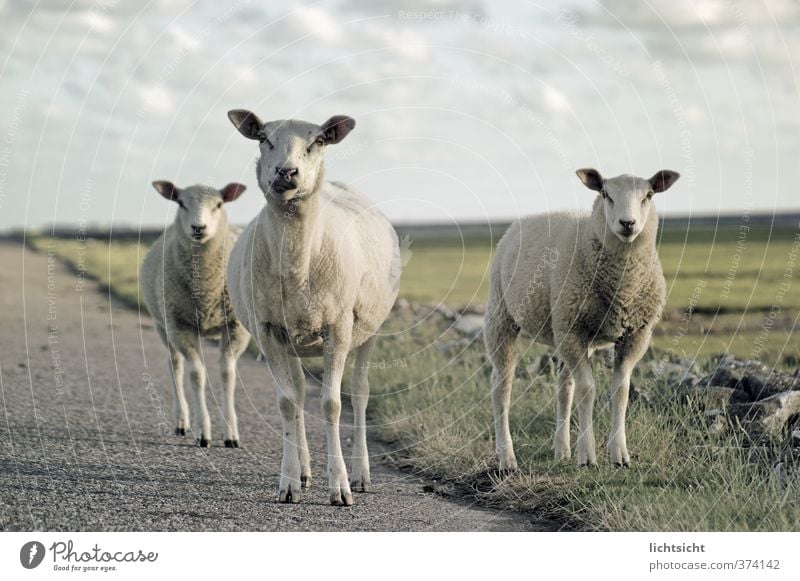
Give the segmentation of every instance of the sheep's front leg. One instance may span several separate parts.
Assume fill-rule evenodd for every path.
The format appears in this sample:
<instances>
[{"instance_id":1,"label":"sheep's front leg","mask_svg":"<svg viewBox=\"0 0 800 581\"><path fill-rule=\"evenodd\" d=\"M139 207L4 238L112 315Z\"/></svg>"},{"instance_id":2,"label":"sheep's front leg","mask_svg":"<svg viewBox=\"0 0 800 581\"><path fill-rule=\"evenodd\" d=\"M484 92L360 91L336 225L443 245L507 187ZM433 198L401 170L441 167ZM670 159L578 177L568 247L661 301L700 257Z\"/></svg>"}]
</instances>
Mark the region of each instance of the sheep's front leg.
<instances>
[{"instance_id":1,"label":"sheep's front leg","mask_svg":"<svg viewBox=\"0 0 800 581\"><path fill-rule=\"evenodd\" d=\"M223 418L226 429L224 445L229 448L239 448L238 419L235 408L236 368L237 361L246 348L249 341L249 335L239 323L228 327L223 333L220 364L221 372L221 377L225 392L225 401L223 407Z\"/></svg>"},{"instance_id":2,"label":"sheep's front leg","mask_svg":"<svg viewBox=\"0 0 800 581\"><path fill-rule=\"evenodd\" d=\"M351 506L353 501L342 451L340 439L341 382L352 335L352 319L340 323L330 331L324 345L324 371L322 401L322 412L326 422L326 434L328 457L327 470L331 505Z\"/></svg>"},{"instance_id":3,"label":"sheep's front leg","mask_svg":"<svg viewBox=\"0 0 800 581\"><path fill-rule=\"evenodd\" d=\"M278 405L281 417L283 437L283 451L279 489L279 502L286 503L299 503L302 498L300 452L300 441L298 419L303 411L299 404L299 397L295 383L292 378L290 358L285 348L274 338L269 336L262 343L262 349L270 376L276 385Z\"/></svg>"},{"instance_id":4,"label":"sheep's front leg","mask_svg":"<svg viewBox=\"0 0 800 581\"><path fill-rule=\"evenodd\" d=\"M575 382L575 398L578 415L579 431L577 442L577 465L582 466L591 466L596 465L596 448L593 427L593 409L596 390L588 355L588 348L579 338L572 336L566 336L557 341L558 349L558 357L563 367L559 375L559 387L558 408L565 407L568 411L570 377ZM568 413L566 417L561 417L562 423L556 427L562 431L569 430L569 418Z\"/></svg>"},{"instance_id":5,"label":"sheep's front leg","mask_svg":"<svg viewBox=\"0 0 800 581\"><path fill-rule=\"evenodd\" d=\"M197 444L201 447L208 447L211 440L211 422L207 407L205 390L207 377L200 351L200 338L196 333L183 331L176 334L174 342L189 364L189 373L193 391L193 415L192 424Z\"/></svg>"},{"instance_id":6,"label":"sheep's front leg","mask_svg":"<svg viewBox=\"0 0 800 581\"><path fill-rule=\"evenodd\" d=\"M616 344L614 369L612 381L612 425L609 433L608 446L611 461L615 466L626 467L631 463L627 445L625 426L626 414L629 397L630 381L632 370L644 354L649 344L653 327L649 327L624 337Z\"/></svg>"},{"instance_id":7,"label":"sheep's front leg","mask_svg":"<svg viewBox=\"0 0 800 581\"><path fill-rule=\"evenodd\" d=\"M370 487L370 474L366 427L366 412L369 395L369 389L368 374L370 366L370 357L377 337L373 336L356 350L355 361L351 387L351 402L354 415L354 435L352 463L350 485L352 490L359 492L368 492Z\"/></svg>"},{"instance_id":8,"label":"sheep's front leg","mask_svg":"<svg viewBox=\"0 0 800 581\"><path fill-rule=\"evenodd\" d=\"M301 485L304 490L310 488L312 479L310 461L310 455L306 437L304 418L304 409L306 385L305 377L300 358L289 356L288 360L290 367L291 377L295 387L297 398L296 415L300 464L301 468Z\"/></svg>"},{"instance_id":9,"label":"sheep's front leg","mask_svg":"<svg viewBox=\"0 0 800 581\"><path fill-rule=\"evenodd\" d=\"M186 430L190 429L188 405L185 395L183 382L184 374L184 359L180 352L170 347L170 358L169 363L173 389L172 410L175 426L175 435L186 436Z\"/></svg>"}]
</instances>

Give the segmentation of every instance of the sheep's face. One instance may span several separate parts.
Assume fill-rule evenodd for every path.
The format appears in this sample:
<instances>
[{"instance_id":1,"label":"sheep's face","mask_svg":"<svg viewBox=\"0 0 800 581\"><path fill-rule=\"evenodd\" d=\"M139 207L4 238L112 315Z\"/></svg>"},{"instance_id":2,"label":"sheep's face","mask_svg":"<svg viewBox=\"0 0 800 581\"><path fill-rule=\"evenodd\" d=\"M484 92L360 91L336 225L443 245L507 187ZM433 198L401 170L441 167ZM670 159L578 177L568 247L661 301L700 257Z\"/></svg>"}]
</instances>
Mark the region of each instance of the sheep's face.
<instances>
[{"instance_id":1,"label":"sheep's face","mask_svg":"<svg viewBox=\"0 0 800 581\"><path fill-rule=\"evenodd\" d=\"M222 204L235 200L245 191L246 186L236 183L232 183L219 190L203 185L196 185L181 189L176 187L171 181L155 181L152 186L166 199L176 202L179 207L176 217L176 223L181 233L196 243L203 244L213 238L220 228L224 228L227 223L226 214Z\"/></svg>"},{"instance_id":2,"label":"sheep's face","mask_svg":"<svg viewBox=\"0 0 800 581\"><path fill-rule=\"evenodd\" d=\"M576 172L583 183L589 188L600 193L606 228L624 242L631 243L637 238L644 228L651 213L651 205L654 194L667 190L679 177L679 173L668 170L661 170L649 179L625 174L605 180L597 170L586 168Z\"/></svg>"},{"instance_id":3,"label":"sheep's face","mask_svg":"<svg viewBox=\"0 0 800 581\"><path fill-rule=\"evenodd\" d=\"M257 163L257 176L260 187L267 197L283 202L313 194L317 189L324 175L323 157L326 146L340 142L355 127L355 120L346 116L335 116L321 125L300 121L286 120L263 123L254 113L246 110L233 110L228 113L230 120L244 136L260 142L260 157Z\"/></svg>"}]
</instances>

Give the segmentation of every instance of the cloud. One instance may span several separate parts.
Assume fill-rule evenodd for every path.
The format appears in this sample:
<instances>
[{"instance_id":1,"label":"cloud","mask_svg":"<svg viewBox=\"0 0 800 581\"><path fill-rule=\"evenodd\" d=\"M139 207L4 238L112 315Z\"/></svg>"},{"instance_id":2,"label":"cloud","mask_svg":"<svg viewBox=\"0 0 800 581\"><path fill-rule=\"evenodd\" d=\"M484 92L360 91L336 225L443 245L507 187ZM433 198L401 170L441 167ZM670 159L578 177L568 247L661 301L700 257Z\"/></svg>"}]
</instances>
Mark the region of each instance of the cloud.
<instances>
[{"instance_id":1,"label":"cloud","mask_svg":"<svg viewBox=\"0 0 800 581\"><path fill-rule=\"evenodd\" d=\"M331 14L322 8L300 5L293 10L294 22L301 29L312 35L323 42L336 44L342 40L344 34L341 26Z\"/></svg>"}]
</instances>

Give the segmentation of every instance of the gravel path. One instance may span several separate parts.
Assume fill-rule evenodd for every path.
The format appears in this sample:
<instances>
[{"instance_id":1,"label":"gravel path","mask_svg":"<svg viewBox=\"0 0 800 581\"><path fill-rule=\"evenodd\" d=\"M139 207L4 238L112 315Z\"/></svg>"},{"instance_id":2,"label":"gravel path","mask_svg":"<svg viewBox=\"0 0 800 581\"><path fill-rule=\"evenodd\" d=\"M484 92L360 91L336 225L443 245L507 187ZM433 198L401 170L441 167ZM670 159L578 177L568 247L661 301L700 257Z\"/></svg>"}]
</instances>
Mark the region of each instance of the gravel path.
<instances>
[{"instance_id":1,"label":"gravel path","mask_svg":"<svg viewBox=\"0 0 800 581\"><path fill-rule=\"evenodd\" d=\"M116 305L90 280L80 289L78 276L46 254L30 252L17 243L2 242L0 248L0 530L186 530L190 531L287 530L449 530L541 530L543 526L522 515L483 509L424 492L425 481L393 469L373 455L373 492L356 495L354 508L330 507L324 485L324 428L319 416L318 389L310 383L307 408L307 425L314 477L313 487L298 506L276 503L281 448L280 425L273 387L262 365L246 355L240 362L237 398L242 449L223 448L220 427L218 349L206 344L210 383L209 401L215 433L212 448L195 448L191 437L172 436L166 354L147 316ZM342 418L345 438L350 432L349 417ZM374 445L372 450L392 451Z\"/></svg>"}]
</instances>

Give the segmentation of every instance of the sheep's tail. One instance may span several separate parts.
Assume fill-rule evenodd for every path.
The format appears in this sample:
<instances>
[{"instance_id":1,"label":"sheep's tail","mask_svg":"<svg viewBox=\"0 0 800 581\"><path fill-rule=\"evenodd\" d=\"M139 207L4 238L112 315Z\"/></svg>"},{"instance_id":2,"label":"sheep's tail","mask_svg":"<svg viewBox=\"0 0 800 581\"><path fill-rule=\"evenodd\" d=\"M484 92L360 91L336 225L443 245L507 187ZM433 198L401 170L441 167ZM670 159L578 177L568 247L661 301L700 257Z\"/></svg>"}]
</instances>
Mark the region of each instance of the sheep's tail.
<instances>
[{"instance_id":1,"label":"sheep's tail","mask_svg":"<svg viewBox=\"0 0 800 581\"><path fill-rule=\"evenodd\" d=\"M486 309L484 329L484 341L488 357L496 367L499 362L498 359L507 360L509 345L512 345L518 334L519 330L509 312L504 297L502 282L499 268L493 268L490 274L489 296Z\"/></svg>"}]
</instances>

